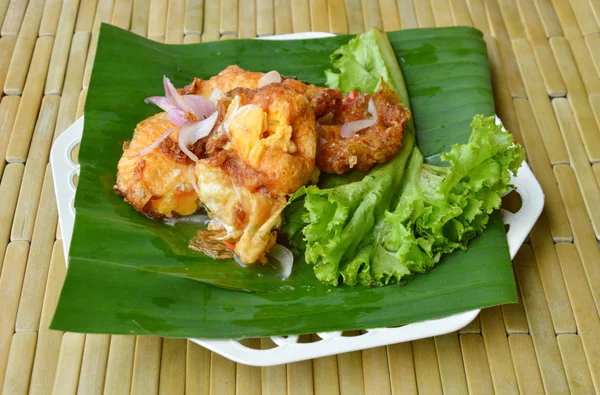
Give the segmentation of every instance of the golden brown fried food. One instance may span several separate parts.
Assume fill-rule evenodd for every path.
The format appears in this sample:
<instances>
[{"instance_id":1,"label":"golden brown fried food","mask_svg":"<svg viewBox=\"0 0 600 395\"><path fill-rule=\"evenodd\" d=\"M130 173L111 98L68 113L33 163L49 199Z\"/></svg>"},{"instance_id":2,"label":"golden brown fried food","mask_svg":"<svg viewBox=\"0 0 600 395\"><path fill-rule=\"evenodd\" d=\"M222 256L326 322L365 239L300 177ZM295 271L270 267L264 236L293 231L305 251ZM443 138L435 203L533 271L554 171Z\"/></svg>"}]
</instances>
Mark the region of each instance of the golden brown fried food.
<instances>
[{"instance_id":1,"label":"golden brown fried food","mask_svg":"<svg viewBox=\"0 0 600 395\"><path fill-rule=\"evenodd\" d=\"M200 198L213 219L209 228L212 232L200 233L198 237L214 237L221 230L221 238L234 246L234 251L241 261L246 264L264 260L265 253L275 242L277 228L281 222L281 212L286 203L287 196L308 182L315 169L316 137L314 115L307 99L293 90L278 84L272 84L253 91L242 88L231 91L219 105L220 112L226 110L225 115L211 135L206 145L206 157L198 162L195 169Z\"/></svg>"},{"instance_id":2,"label":"golden brown fried food","mask_svg":"<svg viewBox=\"0 0 600 395\"><path fill-rule=\"evenodd\" d=\"M243 87L243 88L254 89L258 88L260 78L264 75L264 73L247 71L235 65L231 65L221 71L218 75L214 76L207 80L203 80L195 78L193 82L180 90L180 94L194 94L209 97L217 89L221 90L224 94L236 88Z\"/></svg>"},{"instance_id":3,"label":"golden brown fried food","mask_svg":"<svg viewBox=\"0 0 600 395\"><path fill-rule=\"evenodd\" d=\"M181 151L178 141L179 128L173 123L186 125L200 120L173 94L174 88L165 82L166 98L152 98L154 103L180 117L160 113L138 124L131 142L124 147L125 151L119 163L115 191L140 212L157 218L191 214L203 204L212 218L208 230L199 232L189 245L217 258L229 257L234 253L242 263L264 262L266 253L275 242L282 212L288 197L314 177L318 170L340 174L354 168L366 171L376 164L389 160L398 152L404 126L411 113L400 104L397 95L386 87L375 94L355 94L344 98L339 90L316 87L290 78L258 88L264 73L250 72L235 66L230 66L207 81L197 79L178 93L210 97L217 89L226 94L217 103L217 116L210 117L216 121L209 134L188 146L190 157ZM378 117L373 125L345 138L341 134L342 126L347 123L370 118L375 111L368 108L371 99ZM187 111L183 120L175 111ZM183 141L188 140L192 129L188 128ZM200 99L187 97L193 103Z\"/></svg>"},{"instance_id":4,"label":"golden brown fried food","mask_svg":"<svg viewBox=\"0 0 600 395\"><path fill-rule=\"evenodd\" d=\"M374 95L358 93L353 100L344 99L339 90L319 87L301 82L297 80L284 78L281 84L304 96L309 102L317 121L317 132L319 136L319 146L317 154L317 167L324 172L340 174L356 168L366 172L376 164L386 162L396 154L400 146L404 124L410 116L410 112L400 103L396 94L386 87ZM216 89L226 92L236 88L257 89L263 73L247 71L235 65L226 68L216 76L206 80L195 79L193 83L184 88L180 93L191 94L200 94L208 97ZM378 112L381 116L376 124L359 132L350 138L343 138L340 133L342 124L368 118L367 105L372 96Z\"/></svg>"},{"instance_id":5,"label":"golden brown fried food","mask_svg":"<svg viewBox=\"0 0 600 395\"><path fill-rule=\"evenodd\" d=\"M206 160L200 160L196 166L196 174L200 191L199 195L213 220L209 224L209 231L200 231L190 245L211 255L215 253L215 245L210 245L215 240L221 240L224 247L228 246L239 258L242 263L249 264L264 261L265 254L275 242L276 236L276 230L281 224L281 212L286 203L286 198L281 196L271 196L260 191L252 192L245 187L236 185L232 177L221 167L214 166Z\"/></svg>"},{"instance_id":6,"label":"golden brown fried food","mask_svg":"<svg viewBox=\"0 0 600 395\"><path fill-rule=\"evenodd\" d=\"M323 172L341 174L356 168L362 171L367 171L377 164L386 162L395 156L399 149L405 124L411 114L400 102L396 93L385 87L374 94L355 93L353 99L345 101L338 109L329 124L323 124L317 123L317 130L319 137L319 143L316 159L317 167ZM377 122L373 126L360 130L350 137L345 138L341 134L342 124L370 118L368 111L368 103L372 97L378 116Z\"/></svg>"},{"instance_id":7,"label":"golden brown fried food","mask_svg":"<svg viewBox=\"0 0 600 395\"><path fill-rule=\"evenodd\" d=\"M244 88L252 90L259 88L259 81L265 73L248 71L243 69L236 65L232 65L227 67L217 75L207 80L203 80L195 78L193 82L184 88L180 90L180 94L194 94L209 97L217 88L225 93L237 88ZM287 87L306 97L309 101L313 109L314 114L317 119L333 111L341 105L342 95L339 90L327 88L318 87L314 85L306 84L294 79L290 79L282 78L282 84Z\"/></svg>"},{"instance_id":8,"label":"golden brown fried food","mask_svg":"<svg viewBox=\"0 0 600 395\"><path fill-rule=\"evenodd\" d=\"M228 97L219 105L228 108L219 128L210 136L207 145L207 155L212 162L226 169L239 185L243 185L254 191L261 188L266 189L271 195L282 195L291 194L307 182L313 172L316 149L316 138L314 115L306 99L292 90L278 84L272 84L256 90L240 88L230 91ZM237 164L233 164L232 155L240 159Z\"/></svg>"},{"instance_id":9,"label":"golden brown fried food","mask_svg":"<svg viewBox=\"0 0 600 395\"><path fill-rule=\"evenodd\" d=\"M141 213L158 218L193 214L199 207L199 200L193 186L193 163L178 147L176 130L167 118L165 113L159 113L139 123L136 128L132 139L125 147L123 155L118 164L117 180L114 191L124 196L125 200ZM142 156L137 155L140 151L149 146L169 129L173 129L172 133L153 150Z\"/></svg>"},{"instance_id":10,"label":"golden brown fried food","mask_svg":"<svg viewBox=\"0 0 600 395\"><path fill-rule=\"evenodd\" d=\"M318 119L334 113L341 106L343 97L341 93L338 89L334 89L318 87L310 84L306 84L294 79L283 79L282 84L294 90L308 99L315 115L316 119Z\"/></svg>"}]
</instances>

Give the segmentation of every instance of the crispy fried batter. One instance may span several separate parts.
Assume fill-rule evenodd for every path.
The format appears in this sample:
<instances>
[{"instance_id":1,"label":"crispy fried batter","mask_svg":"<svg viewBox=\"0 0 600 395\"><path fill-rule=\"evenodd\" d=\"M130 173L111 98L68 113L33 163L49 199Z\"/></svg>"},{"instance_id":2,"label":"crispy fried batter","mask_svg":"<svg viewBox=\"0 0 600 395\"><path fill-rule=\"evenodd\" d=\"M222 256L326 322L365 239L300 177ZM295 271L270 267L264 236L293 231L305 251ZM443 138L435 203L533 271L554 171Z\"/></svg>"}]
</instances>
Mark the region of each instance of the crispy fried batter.
<instances>
[{"instance_id":1,"label":"crispy fried batter","mask_svg":"<svg viewBox=\"0 0 600 395\"><path fill-rule=\"evenodd\" d=\"M250 89L254 89L258 88L258 82L265 73L247 71L235 65L231 65L221 71L218 75L214 76L207 80L203 80L195 78L193 82L182 89L179 93L186 94L194 94L209 97L215 89L219 89L225 93L237 88L241 87Z\"/></svg>"},{"instance_id":2,"label":"crispy fried batter","mask_svg":"<svg viewBox=\"0 0 600 395\"><path fill-rule=\"evenodd\" d=\"M144 214L158 218L192 214L199 208L199 201L192 184L193 176L193 162L182 153L177 144L177 136L175 131L151 152L143 156L131 156L152 144L160 136L173 126L164 113L160 113L141 122L137 126L132 140L126 147L118 165L117 180L114 190L121 195L137 210Z\"/></svg>"},{"instance_id":3,"label":"crispy fried batter","mask_svg":"<svg viewBox=\"0 0 600 395\"><path fill-rule=\"evenodd\" d=\"M264 255L276 240L276 228L281 224L281 212L286 203L287 195L294 192L309 180L315 168L316 138L314 115L307 99L293 90L278 84L272 84L256 90L241 88L233 90L219 104L219 111L227 112L206 143L206 157L198 162L196 169L200 198L213 218L211 225L212 230L227 229L225 240L235 244L235 253L244 264L264 260ZM202 233L197 238L214 237L214 232Z\"/></svg>"},{"instance_id":4,"label":"crispy fried batter","mask_svg":"<svg viewBox=\"0 0 600 395\"><path fill-rule=\"evenodd\" d=\"M179 91L183 94L196 94L209 97L216 88L227 94L217 103L218 119L210 134L196 142L190 149L200 159L196 164L179 149L177 128L152 151L143 156L134 155L151 144L174 125L167 118L166 113L160 113L138 124L131 142L124 144L124 153L119 163L115 191L140 212L157 218L191 214L199 208L200 202L206 207L212 219L208 230L199 232L189 246L225 259L233 251L243 263L265 262L265 254L275 242L287 196L305 184L317 173L316 166L322 171L340 174L354 168L366 171L376 164L390 160L398 151L404 126L411 113L401 105L395 92L385 88L373 95L359 93L352 101L344 98L339 90L318 87L290 79L258 88L263 73L246 71L236 66L230 66L217 75L205 81L198 79ZM378 115L378 122L347 139L340 136L343 123L370 118L367 108L372 96Z\"/></svg>"},{"instance_id":5,"label":"crispy fried batter","mask_svg":"<svg viewBox=\"0 0 600 395\"><path fill-rule=\"evenodd\" d=\"M374 165L388 161L395 156L399 149L405 124L411 113L400 103L396 94L391 90L384 88L373 95L362 93L358 93L355 99L344 103L338 110L329 125L317 124L319 142L316 160L318 168L323 172L341 174L355 168L364 171L370 170ZM363 119L371 118L366 108L372 96L378 115L377 123L370 127L359 131L353 137L345 138L341 136L341 129L343 124Z\"/></svg>"},{"instance_id":6,"label":"crispy fried batter","mask_svg":"<svg viewBox=\"0 0 600 395\"><path fill-rule=\"evenodd\" d=\"M245 70L236 65L232 65L227 67L217 75L207 80L203 80L196 78L192 83L180 90L180 94L194 94L209 97L215 89L219 89L225 93L237 88L244 88L252 90L259 88L259 80L265 74L260 72L254 72ZM282 84L292 89L298 93L306 97L310 103L317 119L334 111L341 104L342 96L339 90L327 88L318 87L314 85L306 84L294 79L289 79L283 78Z\"/></svg>"},{"instance_id":7,"label":"crispy fried batter","mask_svg":"<svg viewBox=\"0 0 600 395\"><path fill-rule=\"evenodd\" d=\"M275 197L259 192L251 192L245 187L237 186L231 177L220 167L212 166L205 160L200 160L196 167L196 174L200 191L199 195L213 219L209 225L209 230L199 232L192 242L198 246L206 246L211 245L211 240L220 240L234 245L234 252L244 264L248 264L264 261L265 254L276 241L276 230L281 224L281 212L286 203L286 198L281 196Z\"/></svg>"},{"instance_id":8,"label":"crispy fried batter","mask_svg":"<svg viewBox=\"0 0 600 395\"><path fill-rule=\"evenodd\" d=\"M216 230L208 230L199 232L202 237L195 237L190 241L189 246L191 248L204 253L214 259L227 259L235 257L232 251L221 239L223 237L227 234L226 230L221 228Z\"/></svg>"},{"instance_id":9,"label":"crispy fried batter","mask_svg":"<svg viewBox=\"0 0 600 395\"><path fill-rule=\"evenodd\" d=\"M361 93L351 102L344 101L340 90L319 87L301 82L294 79L283 79L281 85L291 88L309 101L317 122L317 132L320 136L317 157L317 167L324 172L341 174L355 168L366 171L372 168L375 164L382 163L392 158L397 152L401 141L404 124L410 115L409 111L400 104L398 97L392 90L386 88L373 96L380 118L376 125L361 131L351 138L340 137L341 126L345 123L368 118L367 105L372 95ZM204 81L197 78L180 92L208 96L217 88L225 92L235 89L245 88L250 91L257 88L263 73L247 71L237 66L229 66L216 76ZM196 146L194 152L201 151L207 141L200 141Z\"/></svg>"},{"instance_id":10,"label":"crispy fried batter","mask_svg":"<svg viewBox=\"0 0 600 395\"><path fill-rule=\"evenodd\" d=\"M187 165L191 165L193 162L181 149L178 143L177 136L176 134L171 136L174 138L169 137L162 141L157 148L162 154L178 163Z\"/></svg>"},{"instance_id":11,"label":"crispy fried batter","mask_svg":"<svg viewBox=\"0 0 600 395\"><path fill-rule=\"evenodd\" d=\"M207 155L212 164L222 164L238 185L247 187L254 191L259 188L266 188L272 195L282 195L291 194L307 182L314 170L314 161L316 150L316 137L314 115L306 99L292 90L277 84L272 84L256 90L238 88L229 93L225 105L229 102L227 114L221 125L228 123L228 133L219 132L219 126L207 143ZM236 156L241 163L233 165ZM260 177L260 181L255 181L253 177Z\"/></svg>"},{"instance_id":12,"label":"crispy fried batter","mask_svg":"<svg viewBox=\"0 0 600 395\"><path fill-rule=\"evenodd\" d=\"M283 79L282 84L294 90L308 99L310 103L316 118L318 119L325 116L330 113L334 113L341 105L343 97L340 91L336 89L318 87L314 85L306 84L294 79Z\"/></svg>"}]
</instances>

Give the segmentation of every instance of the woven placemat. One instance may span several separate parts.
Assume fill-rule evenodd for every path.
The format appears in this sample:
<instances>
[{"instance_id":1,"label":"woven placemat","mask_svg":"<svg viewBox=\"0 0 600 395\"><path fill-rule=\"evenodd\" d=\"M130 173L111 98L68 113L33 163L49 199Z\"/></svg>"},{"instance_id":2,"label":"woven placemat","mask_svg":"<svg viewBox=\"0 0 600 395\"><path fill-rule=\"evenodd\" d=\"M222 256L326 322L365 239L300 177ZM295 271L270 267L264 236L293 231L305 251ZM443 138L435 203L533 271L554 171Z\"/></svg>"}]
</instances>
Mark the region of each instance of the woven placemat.
<instances>
[{"instance_id":1,"label":"woven placemat","mask_svg":"<svg viewBox=\"0 0 600 395\"><path fill-rule=\"evenodd\" d=\"M219 0L0 0L0 85L3 89L0 105L0 157L0 216L0 257L4 257L0 277L0 386L4 394L227 394L234 393L295 394L514 393L600 393L600 251L597 240L600 236L600 4L597 0ZM169 43L191 43L308 31L359 33L371 27L393 30L418 27L469 25L484 31L490 56L498 114L527 150L529 161L546 194L546 209L515 261L521 304L485 309L475 321L458 332L439 337L269 368L257 368L237 364L185 340L124 336L88 335L47 330L65 274L64 254L57 229L57 216L48 157L52 141L82 113L101 22L108 22L154 40Z\"/></svg>"}]
</instances>

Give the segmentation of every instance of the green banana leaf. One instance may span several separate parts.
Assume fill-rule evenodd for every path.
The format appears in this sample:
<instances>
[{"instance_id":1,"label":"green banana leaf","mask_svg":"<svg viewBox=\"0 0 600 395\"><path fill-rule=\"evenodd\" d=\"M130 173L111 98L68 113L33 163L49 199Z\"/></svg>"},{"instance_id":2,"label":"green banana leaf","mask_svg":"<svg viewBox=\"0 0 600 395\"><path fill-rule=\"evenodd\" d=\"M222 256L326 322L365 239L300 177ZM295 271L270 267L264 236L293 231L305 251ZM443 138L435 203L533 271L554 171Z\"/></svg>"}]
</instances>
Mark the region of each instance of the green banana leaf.
<instances>
[{"instance_id":1,"label":"green banana leaf","mask_svg":"<svg viewBox=\"0 0 600 395\"><path fill-rule=\"evenodd\" d=\"M241 40L189 45L169 46L154 42L109 25L102 25L85 112L85 128L79 155L81 171L75 205L76 217L67 275L52 325L54 329L95 333L131 333L181 337L238 338L367 328L404 324L447 315L466 310L516 301L515 285L502 222L498 212L493 216L486 232L471 242L469 249L448 255L428 274L416 277L406 285L376 288L356 287L326 287L315 278L311 268L299 259L290 278L282 281L275 268L268 266L243 268L233 261L215 261L186 247L197 226L182 223L173 227L142 217L112 191L123 142L129 139L137 122L160 110L143 102L145 97L162 93L162 75L167 75L178 87L187 84L193 77L208 78L232 63L256 71L278 70L284 75L319 85L325 84L324 70L330 68L329 54L351 38L346 36L312 40L282 41ZM470 132L469 123L475 114L493 114L494 108L486 49L480 32L470 28L444 28L400 31L387 34L403 70L411 102L419 147L429 162L438 163L440 154L453 144L467 142Z\"/></svg>"}]
</instances>

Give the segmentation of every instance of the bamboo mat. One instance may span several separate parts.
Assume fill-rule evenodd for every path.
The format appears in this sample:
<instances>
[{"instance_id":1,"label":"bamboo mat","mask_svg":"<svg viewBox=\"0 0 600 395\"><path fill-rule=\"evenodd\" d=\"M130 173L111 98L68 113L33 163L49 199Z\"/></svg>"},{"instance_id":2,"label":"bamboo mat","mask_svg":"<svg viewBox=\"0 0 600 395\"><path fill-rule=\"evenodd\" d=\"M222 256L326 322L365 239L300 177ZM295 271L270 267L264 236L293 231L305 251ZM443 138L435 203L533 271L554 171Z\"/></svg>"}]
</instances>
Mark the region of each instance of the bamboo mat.
<instances>
[{"instance_id":1,"label":"bamboo mat","mask_svg":"<svg viewBox=\"0 0 600 395\"><path fill-rule=\"evenodd\" d=\"M0 105L0 155L7 160L0 160L0 256L4 256L0 281L0 386L6 394L207 394L253 393L276 394L342 394L541 393L600 393L600 251L597 241L600 235L600 6L599 0L219 0L0 0L0 84L3 88ZM485 309L475 321L458 332L439 337L270 368L257 368L236 364L187 341L149 337L87 335L47 330L65 274L64 254L57 230L57 217L48 158L52 140L82 114L101 21L108 22L160 42L187 43L308 31L359 33L371 27L391 29L471 24L486 33L498 114L528 151L529 161L546 193L546 210L515 260L521 304Z\"/></svg>"}]
</instances>

